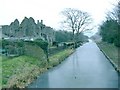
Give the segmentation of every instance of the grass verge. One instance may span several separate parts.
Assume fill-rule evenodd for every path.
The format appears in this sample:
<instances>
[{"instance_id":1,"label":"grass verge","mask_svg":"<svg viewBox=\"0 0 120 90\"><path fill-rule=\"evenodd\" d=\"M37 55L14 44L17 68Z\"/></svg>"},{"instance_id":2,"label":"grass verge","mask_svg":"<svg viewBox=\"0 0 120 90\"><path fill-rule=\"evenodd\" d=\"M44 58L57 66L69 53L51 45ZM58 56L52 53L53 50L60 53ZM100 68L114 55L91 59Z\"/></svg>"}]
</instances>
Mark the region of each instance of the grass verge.
<instances>
[{"instance_id":1,"label":"grass verge","mask_svg":"<svg viewBox=\"0 0 120 90\"><path fill-rule=\"evenodd\" d=\"M72 49L66 49L64 50L59 52L49 57L49 63L48 68L54 67L55 66L62 62L62 61L72 53L73 53L74 50Z\"/></svg>"},{"instance_id":2,"label":"grass verge","mask_svg":"<svg viewBox=\"0 0 120 90\"><path fill-rule=\"evenodd\" d=\"M100 41L102 42L97 42L97 44L101 50L103 50L105 53L110 59L113 63L114 64L117 66L117 70L119 70L120 72L120 66L117 64L119 64L118 59L118 49L115 45L114 47L114 44L110 44L105 42Z\"/></svg>"},{"instance_id":3,"label":"grass verge","mask_svg":"<svg viewBox=\"0 0 120 90\"><path fill-rule=\"evenodd\" d=\"M51 68L57 65L61 62L67 57L75 50L71 49L67 49L62 51L61 51L49 57L49 63L45 62L46 60L44 62L34 57L26 56L21 56L9 59L10 58L5 58L5 60L2 60L2 87L5 88L12 88L10 87L14 88L18 87L19 88L23 88L29 84L35 79L42 73L46 71L48 69L46 68Z\"/></svg>"},{"instance_id":4,"label":"grass verge","mask_svg":"<svg viewBox=\"0 0 120 90\"><path fill-rule=\"evenodd\" d=\"M1 90L2 86L2 57L0 55L0 90Z\"/></svg>"},{"instance_id":5,"label":"grass verge","mask_svg":"<svg viewBox=\"0 0 120 90\"><path fill-rule=\"evenodd\" d=\"M17 87L21 88L25 87L25 86L33 81L38 75L46 70L45 63L44 63L36 58L35 58L28 56L22 56L18 57L6 60L4 61L3 59L2 66L2 87L4 88Z\"/></svg>"}]
</instances>

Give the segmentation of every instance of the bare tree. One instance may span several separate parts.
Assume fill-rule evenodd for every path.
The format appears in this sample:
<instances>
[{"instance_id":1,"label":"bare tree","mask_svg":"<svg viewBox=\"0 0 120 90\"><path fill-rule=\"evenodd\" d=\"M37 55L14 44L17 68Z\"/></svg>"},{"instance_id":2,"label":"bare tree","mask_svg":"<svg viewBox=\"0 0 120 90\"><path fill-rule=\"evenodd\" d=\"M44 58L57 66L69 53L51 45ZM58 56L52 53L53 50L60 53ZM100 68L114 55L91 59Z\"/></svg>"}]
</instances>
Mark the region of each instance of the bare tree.
<instances>
[{"instance_id":1,"label":"bare tree","mask_svg":"<svg viewBox=\"0 0 120 90\"><path fill-rule=\"evenodd\" d=\"M118 15L117 11L117 7L116 7L112 10L114 11L110 11L106 13L107 18L106 16L107 20L112 20L110 19L117 20L118 18L118 17L117 13Z\"/></svg>"},{"instance_id":2,"label":"bare tree","mask_svg":"<svg viewBox=\"0 0 120 90\"><path fill-rule=\"evenodd\" d=\"M92 21L91 17L90 16L87 12L85 12L75 9L70 8L66 8L66 9L62 11L62 13L65 17L66 20L63 22L71 31L72 29L73 35L73 42L75 37L75 31L78 36L82 31L83 31L87 29L88 31L88 26Z\"/></svg>"},{"instance_id":3,"label":"bare tree","mask_svg":"<svg viewBox=\"0 0 120 90\"><path fill-rule=\"evenodd\" d=\"M120 26L120 1L118 1L118 7L117 5L118 9L118 22Z\"/></svg>"},{"instance_id":4,"label":"bare tree","mask_svg":"<svg viewBox=\"0 0 120 90\"><path fill-rule=\"evenodd\" d=\"M116 22L120 22L120 1L115 0L118 2L117 5L114 5L114 9L111 11L107 12L106 16L107 15L106 19L107 17L107 20L111 19L110 20L112 19L118 21Z\"/></svg>"}]
</instances>

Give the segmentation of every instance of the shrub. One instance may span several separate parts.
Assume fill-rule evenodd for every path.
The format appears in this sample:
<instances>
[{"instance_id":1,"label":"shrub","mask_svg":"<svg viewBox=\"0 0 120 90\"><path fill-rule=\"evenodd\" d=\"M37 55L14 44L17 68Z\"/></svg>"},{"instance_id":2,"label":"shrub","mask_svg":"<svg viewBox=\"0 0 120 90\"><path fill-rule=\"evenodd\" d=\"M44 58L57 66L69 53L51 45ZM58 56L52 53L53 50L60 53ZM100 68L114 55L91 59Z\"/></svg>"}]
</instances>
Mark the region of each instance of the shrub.
<instances>
[{"instance_id":1,"label":"shrub","mask_svg":"<svg viewBox=\"0 0 120 90\"><path fill-rule=\"evenodd\" d=\"M117 35L114 41L115 46L120 47L120 35Z\"/></svg>"},{"instance_id":2,"label":"shrub","mask_svg":"<svg viewBox=\"0 0 120 90\"><path fill-rule=\"evenodd\" d=\"M5 50L3 54L5 54L9 56L13 55L14 56L19 55L23 55L24 48L23 50L24 45L24 41L20 40L13 40L15 41L11 40L8 40L2 39L2 49L4 49Z\"/></svg>"},{"instance_id":3,"label":"shrub","mask_svg":"<svg viewBox=\"0 0 120 90\"><path fill-rule=\"evenodd\" d=\"M31 56L40 60L46 60L46 56L43 50L44 49L42 49L38 46L37 45L33 45L25 44L24 50L24 54L30 56Z\"/></svg>"},{"instance_id":4,"label":"shrub","mask_svg":"<svg viewBox=\"0 0 120 90\"><path fill-rule=\"evenodd\" d=\"M27 43L33 45L37 45L42 48L45 52L46 53L47 52L48 44L47 42L39 39L38 39L34 41L26 41Z\"/></svg>"},{"instance_id":5,"label":"shrub","mask_svg":"<svg viewBox=\"0 0 120 90\"><path fill-rule=\"evenodd\" d=\"M45 53L47 53L48 43L42 40L38 39L34 41L30 41L16 40L12 41L14 40L7 40L3 39L2 42L2 49L5 49L6 55L8 54L10 57L10 54L17 55L23 55L24 54L25 46L27 45L31 45L32 47L32 45L36 47L38 46L42 48L43 49Z\"/></svg>"}]
</instances>

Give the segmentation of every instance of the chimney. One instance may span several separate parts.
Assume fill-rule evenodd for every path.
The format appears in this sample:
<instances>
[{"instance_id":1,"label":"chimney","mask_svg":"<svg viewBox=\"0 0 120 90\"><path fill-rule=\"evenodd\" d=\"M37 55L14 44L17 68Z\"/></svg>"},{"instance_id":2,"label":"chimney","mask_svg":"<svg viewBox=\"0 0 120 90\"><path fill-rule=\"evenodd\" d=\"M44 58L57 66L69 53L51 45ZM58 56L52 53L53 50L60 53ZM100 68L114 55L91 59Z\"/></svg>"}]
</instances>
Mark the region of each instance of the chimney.
<instances>
[{"instance_id":1,"label":"chimney","mask_svg":"<svg viewBox=\"0 0 120 90\"><path fill-rule=\"evenodd\" d=\"M41 24L43 24L43 20L41 20Z\"/></svg>"},{"instance_id":2,"label":"chimney","mask_svg":"<svg viewBox=\"0 0 120 90\"><path fill-rule=\"evenodd\" d=\"M39 24L39 20L37 20L37 24Z\"/></svg>"}]
</instances>

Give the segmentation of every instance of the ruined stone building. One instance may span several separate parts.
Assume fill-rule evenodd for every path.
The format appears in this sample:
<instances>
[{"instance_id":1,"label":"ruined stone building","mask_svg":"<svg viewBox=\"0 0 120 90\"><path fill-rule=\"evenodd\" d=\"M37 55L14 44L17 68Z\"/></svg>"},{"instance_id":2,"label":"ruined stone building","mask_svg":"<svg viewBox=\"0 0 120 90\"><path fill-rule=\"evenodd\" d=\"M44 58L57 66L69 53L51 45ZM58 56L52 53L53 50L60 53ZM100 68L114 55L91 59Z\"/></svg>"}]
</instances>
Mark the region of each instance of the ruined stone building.
<instances>
[{"instance_id":1,"label":"ruined stone building","mask_svg":"<svg viewBox=\"0 0 120 90\"><path fill-rule=\"evenodd\" d=\"M42 19L40 23L38 19L37 23L35 23L35 21L32 17L28 18L26 16L20 24L19 21L17 19L9 25L3 25L2 28L2 38L7 39L18 39L29 40L40 39L50 42L48 43L53 43L51 42L55 41L55 33L53 29L53 28L47 26L43 24L43 20Z\"/></svg>"},{"instance_id":2,"label":"ruined stone building","mask_svg":"<svg viewBox=\"0 0 120 90\"><path fill-rule=\"evenodd\" d=\"M2 27L0 25L0 39L2 39Z\"/></svg>"}]
</instances>

